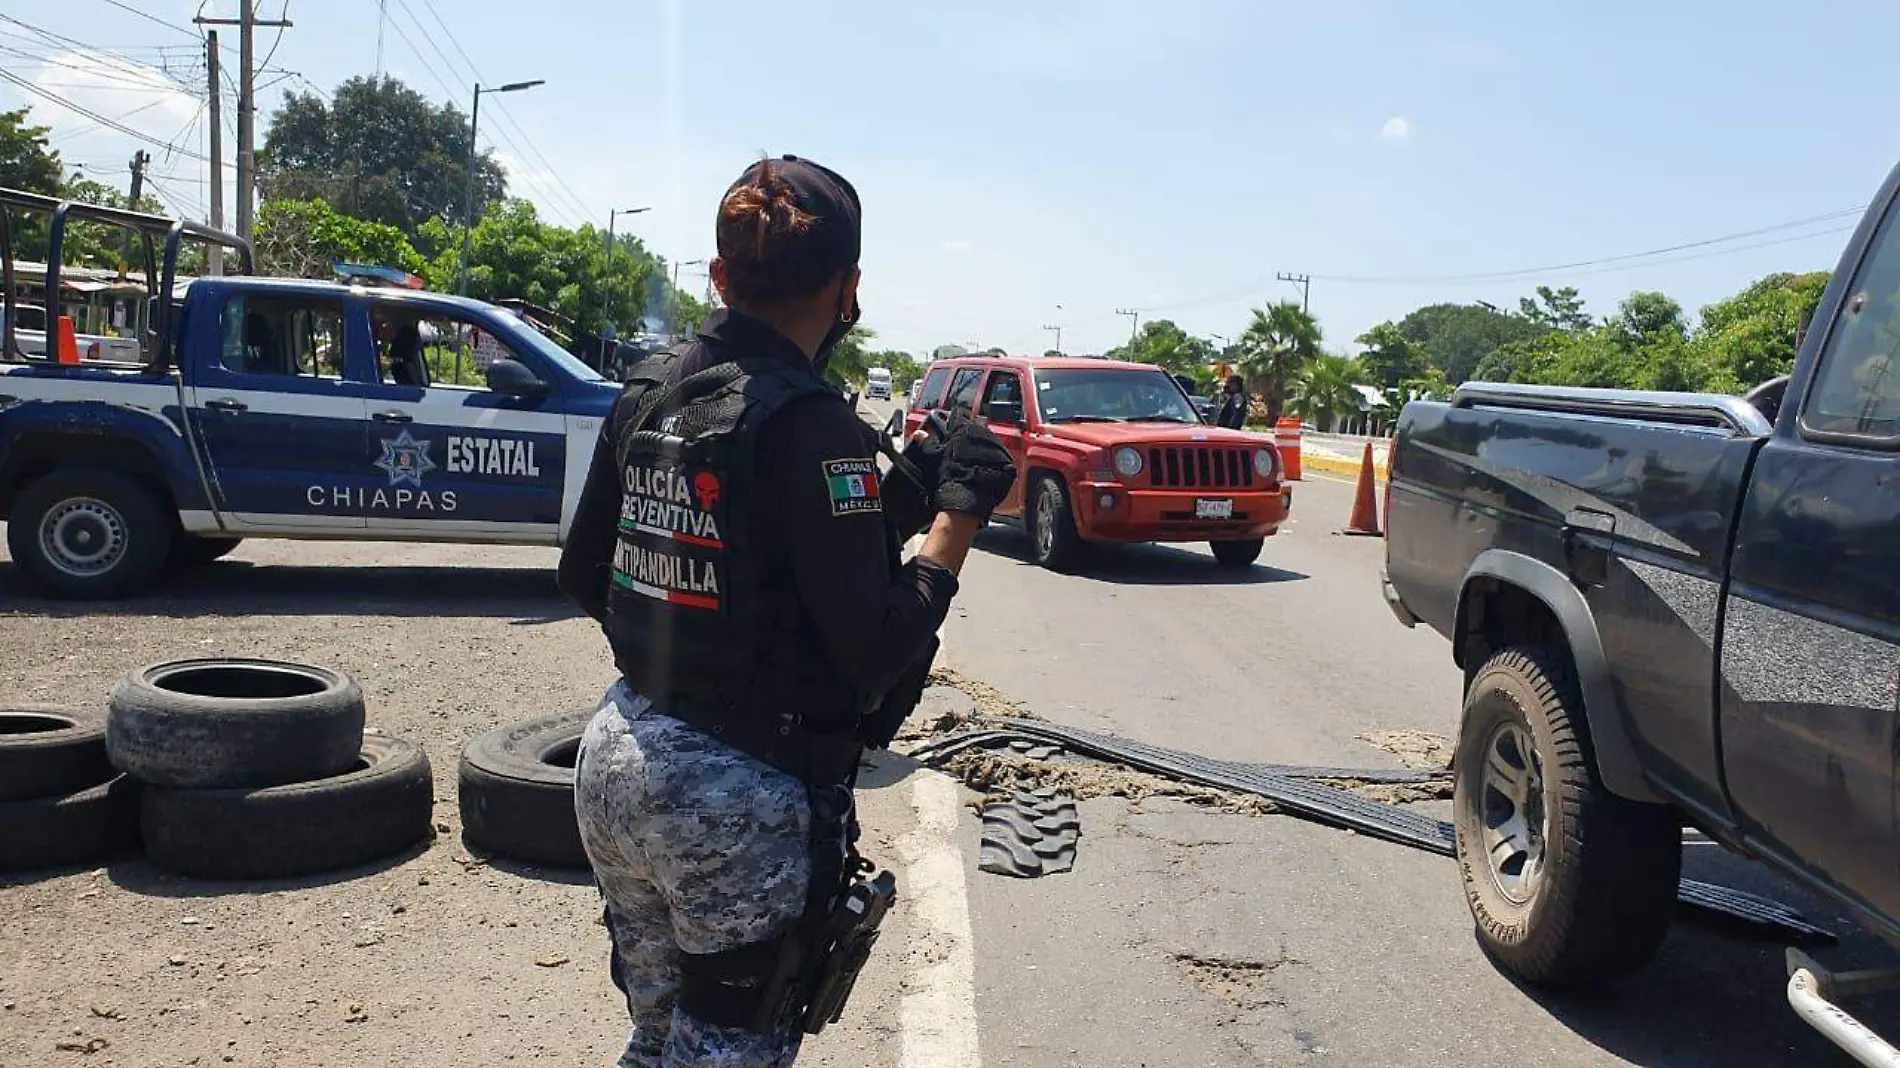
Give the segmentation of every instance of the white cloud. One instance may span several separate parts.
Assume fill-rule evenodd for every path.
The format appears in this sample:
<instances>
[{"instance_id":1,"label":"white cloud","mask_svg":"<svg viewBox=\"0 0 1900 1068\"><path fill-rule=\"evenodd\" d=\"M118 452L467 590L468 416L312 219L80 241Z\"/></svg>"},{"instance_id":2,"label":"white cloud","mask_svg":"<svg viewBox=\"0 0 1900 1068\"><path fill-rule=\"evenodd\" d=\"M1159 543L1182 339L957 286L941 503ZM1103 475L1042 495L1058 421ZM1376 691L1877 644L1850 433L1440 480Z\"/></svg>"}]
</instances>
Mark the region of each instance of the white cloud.
<instances>
[{"instance_id":1,"label":"white cloud","mask_svg":"<svg viewBox=\"0 0 1900 1068\"><path fill-rule=\"evenodd\" d=\"M1386 120L1381 130L1381 136L1386 139L1403 140L1409 138L1411 131L1409 120L1402 116L1395 116Z\"/></svg>"},{"instance_id":2,"label":"white cloud","mask_svg":"<svg viewBox=\"0 0 1900 1068\"><path fill-rule=\"evenodd\" d=\"M964 254L971 251L972 245L971 241L960 239L950 239L943 242L944 251L957 254Z\"/></svg>"}]
</instances>

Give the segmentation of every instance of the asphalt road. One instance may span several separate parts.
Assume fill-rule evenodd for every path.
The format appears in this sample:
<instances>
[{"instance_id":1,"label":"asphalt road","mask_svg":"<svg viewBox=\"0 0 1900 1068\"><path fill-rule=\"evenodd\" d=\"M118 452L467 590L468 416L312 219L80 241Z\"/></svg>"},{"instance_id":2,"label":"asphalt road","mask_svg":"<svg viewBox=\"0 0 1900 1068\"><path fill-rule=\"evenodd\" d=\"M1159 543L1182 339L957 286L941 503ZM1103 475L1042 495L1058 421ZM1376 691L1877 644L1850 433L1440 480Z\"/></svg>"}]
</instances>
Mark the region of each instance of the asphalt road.
<instances>
[{"instance_id":1,"label":"asphalt road","mask_svg":"<svg viewBox=\"0 0 1900 1068\"><path fill-rule=\"evenodd\" d=\"M1549 1066L1795 1064L1852 1063L1798 1021L1786 1004L1782 949L1679 923L1654 966L1610 992L1560 997L1519 989L1477 950L1453 862L1282 816L1231 815L1179 803L1102 798L1083 802L1083 834L1075 872L1028 881L970 873L983 1062L994 1065L1417 1065L1533 1063ZM946 631L945 661L1055 720L1222 758L1393 767L1396 759L1358 737L1372 730L1454 735L1462 680L1441 637L1396 623L1377 591L1383 541L1337 534L1350 509L1350 484L1311 477L1296 488L1291 522L1247 572L1218 570L1204 545L1102 549L1083 575L1058 575L1029 564L1024 536L995 528L979 540ZM1892 965L1892 958L1824 903L1692 835L1685 864L1690 875L1775 895L1847 937L1825 962ZM1855 1004L1883 1032L1900 1036L1900 1016L1875 1001Z\"/></svg>"}]
</instances>

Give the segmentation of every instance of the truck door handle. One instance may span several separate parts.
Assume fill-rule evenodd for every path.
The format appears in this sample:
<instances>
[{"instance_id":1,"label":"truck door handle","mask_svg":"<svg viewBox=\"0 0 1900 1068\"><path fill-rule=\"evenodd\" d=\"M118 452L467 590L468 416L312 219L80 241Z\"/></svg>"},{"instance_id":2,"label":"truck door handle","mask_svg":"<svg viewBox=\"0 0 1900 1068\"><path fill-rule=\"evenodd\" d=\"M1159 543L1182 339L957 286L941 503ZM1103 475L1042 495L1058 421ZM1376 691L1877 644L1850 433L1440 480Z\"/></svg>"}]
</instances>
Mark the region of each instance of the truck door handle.
<instances>
[{"instance_id":1,"label":"truck door handle","mask_svg":"<svg viewBox=\"0 0 1900 1068\"><path fill-rule=\"evenodd\" d=\"M408 413L398 410L390 410L372 414L372 418L377 421L390 424L407 424L413 422L413 417Z\"/></svg>"},{"instance_id":2,"label":"truck door handle","mask_svg":"<svg viewBox=\"0 0 1900 1068\"><path fill-rule=\"evenodd\" d=\"M224 397L212 399L206 403L205 407L218 411L231 412L241 412L248 409L248 405L233 398Z\"/></svg>"}]
</instances>

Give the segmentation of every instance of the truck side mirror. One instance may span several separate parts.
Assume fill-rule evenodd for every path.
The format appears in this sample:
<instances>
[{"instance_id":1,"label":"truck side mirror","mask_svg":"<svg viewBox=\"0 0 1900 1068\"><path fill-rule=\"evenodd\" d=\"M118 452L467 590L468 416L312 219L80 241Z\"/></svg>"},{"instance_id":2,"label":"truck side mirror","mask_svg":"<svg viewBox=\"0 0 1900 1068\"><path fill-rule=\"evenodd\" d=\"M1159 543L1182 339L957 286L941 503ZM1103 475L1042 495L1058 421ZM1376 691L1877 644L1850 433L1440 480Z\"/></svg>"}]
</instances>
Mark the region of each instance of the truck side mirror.
<instances>
[{"instance_id":1,"label":"truck side mirror","mask_svg":"<svg viewBox=\"0 0 1900 1068\"><path fill-rule=\"evenodd\" d=\"M986 415L993 422L1005 425L1017 426L1022 424L1024 417L1024 406L1020 400L997 400L989 403L986 409Z\"/></svg>"},{"instance_id":2,"label":"truck side mirror","mask_svg":"<svg viewBox=\"0 0 1900 1068\"><path fill-rule=\"evenodd\" d=\"M486 371L486 383L490 391L519 399L537 400L549 393L549 385L537 377L527 366L514 359L498 359L489 365Z\"/></svg>"}]
</instances>

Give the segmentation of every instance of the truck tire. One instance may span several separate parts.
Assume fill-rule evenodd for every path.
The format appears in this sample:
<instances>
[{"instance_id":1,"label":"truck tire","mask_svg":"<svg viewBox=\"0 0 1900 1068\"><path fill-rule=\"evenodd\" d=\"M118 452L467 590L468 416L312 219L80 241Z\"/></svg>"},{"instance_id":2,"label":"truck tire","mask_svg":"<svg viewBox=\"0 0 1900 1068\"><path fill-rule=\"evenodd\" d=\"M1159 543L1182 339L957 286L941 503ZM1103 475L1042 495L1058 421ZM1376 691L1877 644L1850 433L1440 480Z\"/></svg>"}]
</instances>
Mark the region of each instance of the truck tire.
<instances>
[{"instance_id":1,"label":"truck tire","mask_svg":"<svg viewBox=\"0 0 1900 1068\"><path fill-rule=\"evenodd\" d=\"M283 878L357 867L400 852L431 835L433 784L429 760L420 746L391 736L366 736L354 767L337 776L259 789L178 789L148 786L144 792L141 823L146 854L156 864L171 871L198 878L229 879Z\"/></svg>"},{"instance_id":2,"label":"truck tire","mask_svg":"<svg viewBox=\"0 0 1900 1068\"><path fill-rule=\"evenodd\" d=\"M1457 859L1480 945L1506 972L1529 983L1553 986L1596 984L1635 972L1651 959L1667 934L1680 874L1680 821L1672 807L1631 802L1608 793L1597 779L1579 692L1567 660L1547 649L1522 647L1500 650L1476 670L1468 686L1463 723L1453 765Z\"/></svg>"},{"instance_id":3,"label":"truck tire","mask_svg":"<svg viewBox=\"0 0 1900 1068\"><path fill-rule=\"evenodd\" d=\"M56 469L27 484L13 503L8 528L8 548L27 583L45 595L68 599L111 599L140 592L158 578L168 557L174 520L167 514L158 491L135 477L101 468Z\"/></svg>"},{"instance_id":4,"label":"truck tire","mask_svg":"<svg viewBox=\"0 0 1900 1068\"><path fill-rule=\"evenodd\" d=\"M108 781L116 775L107 758L104 739L104 716L92 711L32 705L0 706L0 802L70 794Z\"/></svg>"},{"instance_id":5,"label":"truck tire","mask_svg":"<svg viewBox=\"0 0 1900 1068\"><path fill-rule=\"evenodd\" d=\"M233 551L244 540L237 537L212 537L180 532L174 535L170 562L181 567L192 567L208 565Z\"/></svg>"},{"instance_id":6,"label":"truck tire","mask_svg":"<svg viewBox=\"0 0 1900 1068\"><path fill-rule=\"evenodd\" d=\"M364 702L358 684L342 673L324 668L279 661L250 659L197 659L157 663L132 671L119 682L108 698L106 747L113 765L151 785L196 789L255 787L301 782L341 774L357 762L365 719Z\"/></svg>"},{"instance_id":7,"label":"truck tire","mask_svg":"<svg viewBox=\"0 0 1900 1068\"><path fill-rule=\"evenodd\" d=\"M1032 495L1028 526L1035 562L1043 567L1058 572L1070 572L1080 563L1085 547L1075 525L1067 491L1062 478L1048 473L1038 473L1031 486Z\"/></svg>"},{"instance_id":8,"label":"truck tire","mask_svg":"<svg viewBox=\"0 0 1900 1068\"><path fill-rule=\"evenodd\" d=\"M0 872L39 871L91 863L131 849L138 845L139 785L128 776L119 776L77 791L42 797L0 802Z\"/></svg>"},{"instance_id":9,"label":"truck tire","mask_svg":"<svg viewBox=\"0 0 1900 1068\"><path fill-rule=\"evenodd\" d=\"M594 710L588 710L524 721L478 735L465 749L459 766L458 801L464 840L468 847L515 859L562 868L586 869L590 866L582 844L574 807L575 764L579 743Z\"/></svg>"},{"instance_id":10,"label":"truck tire","mask_svg":"<svg viewBox=\"0 0 1900 1068\"><path fill-rule=\"evenodd\" d=\"M1263 549L1264 538L1242 540L1209 542L1214 556L1220 566L1231 568L1238 568L1250 566L1257 560Z\"/></svg>"}]
</instances>

